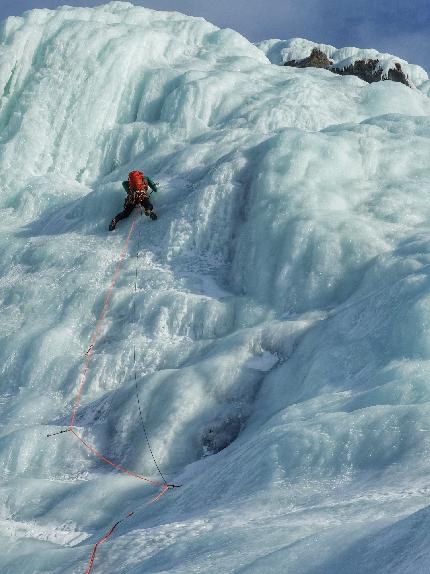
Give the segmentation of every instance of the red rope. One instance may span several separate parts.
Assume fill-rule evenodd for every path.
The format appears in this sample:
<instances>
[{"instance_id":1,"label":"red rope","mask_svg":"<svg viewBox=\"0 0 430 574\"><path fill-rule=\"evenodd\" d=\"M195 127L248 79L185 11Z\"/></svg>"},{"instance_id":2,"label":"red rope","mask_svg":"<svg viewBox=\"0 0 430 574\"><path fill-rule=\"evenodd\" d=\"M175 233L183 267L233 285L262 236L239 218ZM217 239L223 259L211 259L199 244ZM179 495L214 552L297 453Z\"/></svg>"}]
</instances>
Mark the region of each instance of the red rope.
<instances>
[{"instance_id":1,"label":"red rope","mask_svg":"<svg viewBox=\"0 0 430 574\"><path fill-rule=\"evenodd\" d=\"M102 544L108 540L115 530L119 524L128 518L134 515L134 512L129 512L126 517L119 521L115 523L107 533L94 545L90 559L88 567L85 574L90 574L93 566L98 546Z\"/></svg>"},{"instance_id":2,"label":"red rope","mask_svg":"<svg viewBox=\"0 0 430 574\"><path fill-rule=\"evenodd\" d=\"M74 408L69 425L71 430L75 425L76 416L80 404L83 391L86 382L88 370L94 354L94 347L100 333L102 323L106 315L113 293L114 288L121 272L122 266L128 250L128 245L137 221L137 217L135 217L132 222L122 251L114 272L110 285L107 292L102 310L98 318L90 340L90 345L86 355L86 357L80 377L80 382Z\"/></svg>"},{"instance_id":3,"label":"red rope","mask_svg":"<svg viewBox=\"0 0 430 574\"><path fill-rule=\"evenodd\" d=\"M76 399L68 430L80 441L83 446L100 460L113 467L120 472L147 482L156 486L161 486L165 484L158 481L154 481L139 474L116 463L109 459L101 453L93 446L83 439L75 430L75 423L83 392L87 379L89 369L94 353L94 348L100 333L102 324L108 310L113 295L113 291L118 280L128 249L129 242L136 225L137 220L137 216L135 216L130 226L124 246L117 264L109 287L104 302L103 307L98 318L90 340L90 345L88 349L80 377L80 382Z\"/></svg>"},{"instance_id":4,"label":"red rope","mask_svg":"<svg viewBox=\"0 0 430 574\"><path fill-rule=\"evenodd\" d=\"M114 289L121 272L124 261L128 251L128 245L136 225L137 217L134 217L129 229L126 240L118 261L109 287L105 297L103 307L98 318L90 340L90 344L88 350L85 355L85 360L80 374L80 378L78 390L68 430L76 437L85 448L99 459L117 470L123 473L156 486L161 486L161 491L147 503L147 505L156 503L174 485L169 485L161 482L152 480L120 465L107 458L78 434L75 429L76 416L80 405L89 369L94 353L94 348L100 334L102 324L107 313L113 294ZM98 546L106 542L111 536L119 524L135 514L131 511L127 516L114 524L111 528L94 546L90 558L89 564L85 574L90 574L92 570Z\"/></svg>"},{"instance_id":5,"label":"red rope","mask_svg":"<svg viewBox=\"0 0 430 574\"><path fill-rule=\"evenodd\" d=\"M129 512L127 516L120 520L116 522L106 534L94 545L90 558L89 564L85 574L90 574L92 570L97 550L99 545L104 544L111 536L117 527L121 523L128 518L134 515L134 512ZM155 503L169 490L169 486L164 485L160 493L146 504L145 507Z\"/></svg>"},{"instance_id":6,"label":"red rope","mask_svg":"<svg viewBox=\"0 0 430 574\"><path fill-rule=\"evenodd\" d=\"M149 483L155 486L164 486L164 483L157 481L152 480L139 474L120 465L112 461L106 457L87 442L79 435L77 433L74 429L69 429L74 435L82 444L86 448L96 456L100 460L111 466L120 472Z\"/></svg>"}]
</instances>

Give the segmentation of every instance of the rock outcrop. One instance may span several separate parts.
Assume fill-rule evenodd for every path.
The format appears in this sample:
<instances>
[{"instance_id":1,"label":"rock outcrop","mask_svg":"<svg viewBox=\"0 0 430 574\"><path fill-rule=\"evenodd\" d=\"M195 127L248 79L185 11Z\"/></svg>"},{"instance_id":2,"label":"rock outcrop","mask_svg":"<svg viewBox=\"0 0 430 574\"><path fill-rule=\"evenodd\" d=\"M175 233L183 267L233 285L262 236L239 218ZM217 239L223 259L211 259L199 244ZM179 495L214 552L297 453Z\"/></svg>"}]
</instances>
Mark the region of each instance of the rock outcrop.
<instances>
[{"instance_id":1,"label":"rock outcrop","mask_svg":"<svg viewBox=\"0 0 430 574\"><path fill-rule=\"evenodd\" d=\"M369 59L367 60L357 60L348 66L343 68L337 67L330 67L331 71L337 74L344 75L354 75L367 82L370 83L386 80L390 80L402 83L410 87L407 77L401 67L400 63L395 63L395 68L389 68L385 75L378 59Z\"/></svg>"},{"instance_id":2,"label":"rock outcrop","mask_svg":"<svg viewBox=\"0 0 430 574\"><path fill-rule=\"evenodd\" d=\"M284 63L284 66L290 66L300 68L304 68L311 67L328 69L332 63L327 56L327 55L317 48L314 48L311 53L310 56L301 60L291 60Z\"/></svg>"},{"instance_id":3,"label":"rock outcrop","mask_svg":"<svg viewBox=\"0 0 430 574\"><path fill-rule=\"evenodd\" d=\"M407 77L399 63L394 63L394 67L390 67L386 72L378 59L363 59L357 60L343 67L338 64L336 65L329 59L327 55L317 48L313 48L311 54L306 58L299 60L290 60L284 63L284 66L289 66L299 68L306 68L310 67L326 69L340 75L354 75L369 83L380 82L378 81L389 80L402 83L410 87Z\"/></svg>"}]
</instances>

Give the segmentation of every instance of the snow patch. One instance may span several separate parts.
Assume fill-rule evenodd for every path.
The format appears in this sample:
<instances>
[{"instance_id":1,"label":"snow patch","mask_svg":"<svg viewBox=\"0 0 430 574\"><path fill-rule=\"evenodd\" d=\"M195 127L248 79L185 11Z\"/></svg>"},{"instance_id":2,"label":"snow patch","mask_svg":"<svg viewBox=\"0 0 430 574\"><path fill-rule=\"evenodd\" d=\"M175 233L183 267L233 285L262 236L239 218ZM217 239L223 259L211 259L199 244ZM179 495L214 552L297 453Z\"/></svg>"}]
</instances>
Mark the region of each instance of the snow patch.
<instances>
[{"instance_id":1,"label":"snow patch","mask_svg":"<svg viewBox=\"0 0 430 574\"><path fill-rule=\"evenodd\" d=\"M245 365L247 368L254 369L260 371L266 372L271 370L275 366L279 360L277 356L273 354L268 351L263 351L261 355L253 357L246 361Z\"/></svg>"}]
</instances>

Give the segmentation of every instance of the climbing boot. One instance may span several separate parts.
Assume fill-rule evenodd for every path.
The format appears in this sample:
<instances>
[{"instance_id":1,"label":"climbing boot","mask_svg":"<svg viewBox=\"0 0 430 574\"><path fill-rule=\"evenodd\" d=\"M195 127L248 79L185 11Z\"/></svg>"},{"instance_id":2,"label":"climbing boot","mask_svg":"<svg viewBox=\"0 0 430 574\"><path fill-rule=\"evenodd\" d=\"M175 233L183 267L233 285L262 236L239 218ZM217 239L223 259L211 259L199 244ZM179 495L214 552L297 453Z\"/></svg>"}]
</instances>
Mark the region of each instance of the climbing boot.
<instances>
[{"instance_id":1,"label":"climbing boot","mask_svg":"<svg viewBox=\"0 0 430 574\"><path fill-rule=\"evenodd\" d=\"M113 231L114 230L116 226L116 221L114 217L111 222L109 226L109 231Z\"/></svg>"},{"instance_id":2,"label":"climbing boot","mask_svg":"<svg viewBox=\"0 0 430 574\"><path fill-rule=\"evenodd\" d=\"M157 221L157 216L155 212L151 211L149 214L150 219L155 221L156 219Z\"/></svg>"}]
</instances>

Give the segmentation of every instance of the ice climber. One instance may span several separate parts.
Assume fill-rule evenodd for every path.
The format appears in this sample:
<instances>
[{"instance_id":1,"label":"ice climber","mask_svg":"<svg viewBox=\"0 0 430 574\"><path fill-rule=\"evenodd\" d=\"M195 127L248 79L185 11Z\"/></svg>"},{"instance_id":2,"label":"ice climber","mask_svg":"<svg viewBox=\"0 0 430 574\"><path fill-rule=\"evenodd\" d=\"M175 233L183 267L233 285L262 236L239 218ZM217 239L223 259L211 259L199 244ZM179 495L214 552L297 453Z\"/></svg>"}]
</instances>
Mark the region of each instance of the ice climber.
<instances>
[{"instance_id":1,"label":"ice climber","mask_svg":"<svg viewBox=\"0 0 430 574\"><path fill-rule=\"evenodd\" d=\"M157 215L153 210L153 206L149 198L148 189L151 188L153 192L157 192L157 185L149 177L145 176L143 172L139 171L133 171L129 173L127 181L121 182L127 194L124 204L124 209L113 218L109 226L110 231L114 230L118 221L122 219L126 218L130 215L134 208L140 205L144 208L145 214L153 220L157 220Z\"/></svg>"}]
</instances>

